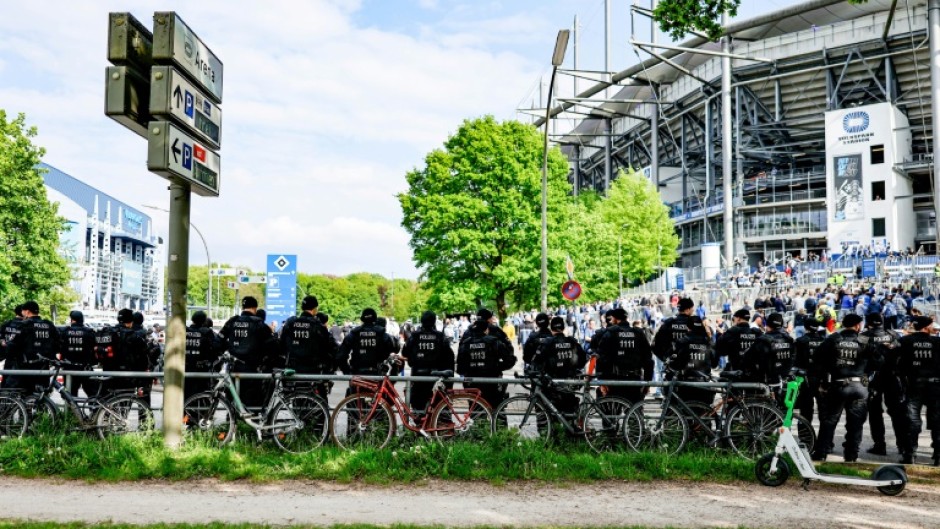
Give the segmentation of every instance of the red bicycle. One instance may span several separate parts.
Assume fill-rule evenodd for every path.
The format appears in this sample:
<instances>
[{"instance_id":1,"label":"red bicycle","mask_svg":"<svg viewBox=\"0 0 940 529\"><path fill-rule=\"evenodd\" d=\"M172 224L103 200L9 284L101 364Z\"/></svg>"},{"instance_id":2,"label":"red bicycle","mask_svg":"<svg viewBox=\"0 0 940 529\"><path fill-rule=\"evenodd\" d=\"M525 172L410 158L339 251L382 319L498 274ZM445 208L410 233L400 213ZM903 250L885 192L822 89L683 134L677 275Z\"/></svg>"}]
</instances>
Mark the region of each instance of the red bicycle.
<instances>
[{"instance_id":1,"label":"red bicycle","mask_svg":"<svg viewBox=\"0 0 940 529\"><path fill-rule=\"evenodd\" d=\"M454 376L453 370L433 371L430 375L438 378L433 387L432 395L424 414L419 418L408 405L390 380L389 373L395 368L397 355L393 355L381 365L388 369L382 381L372 381L359 377L353 377L349 385L357 390L345 398L333 409L331 420L332 438L337 445L346 449L361 448L384 448L397 432L396 414L405 428L426 438L441 441L453 439L477 440L491 435L492 407L482 398L479 389L448 389L443 380Z\"/></svg>"}]
</instances>

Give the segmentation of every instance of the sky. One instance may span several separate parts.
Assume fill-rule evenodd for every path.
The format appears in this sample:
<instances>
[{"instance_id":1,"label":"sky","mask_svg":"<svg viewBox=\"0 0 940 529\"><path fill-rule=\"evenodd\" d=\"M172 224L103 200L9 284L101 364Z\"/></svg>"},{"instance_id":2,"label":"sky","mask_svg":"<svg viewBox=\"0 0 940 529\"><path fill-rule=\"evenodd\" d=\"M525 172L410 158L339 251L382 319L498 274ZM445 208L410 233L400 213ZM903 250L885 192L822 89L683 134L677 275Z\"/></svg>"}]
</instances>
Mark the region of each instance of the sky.
<instances>
[{"instance_id":1,"label":"sky","mask_svg":"<svg viewBox=\"0 0 940 529\"><path fill-rule=\"evenodd\" d=\"M224 63L221 194L217 199L193 196L191 220L206 238L212 261L263 269L267 253L297 254L299 270L308 273L344 275L364 271L405 278L418 278L396 194L407 190L406 172L422 166L426 155L443 144L464 120L490 114L501 120L525 118L516 108L538 106L539 85L547 82L556 33L579 17L579 69L604 69L604 0L283 0L117 1L32 0L5 4L0 10L0 107L12 115L25 112L28 124L38 127L37 143L46 149L45 162L136 207L168 208L167 180L146 171L146 141L103 115L108 12L128 11L150 28L154 11L176 11ZM629 45L630 23L627 1L612 1L612 71L619 71L638 61ZM744 0L738 18L745 18L792 3L784 0ZM207 260L202 244L193 232L189 262L199 265ZM153 219L156 233L166 235L167 214L143 208ZM649 40L649 21L636 17L637 39ZM557 94L570 93L573 78L561 76ZM569 50L563 69L573 67L573 52Z\"/></svg>"}]
</instances>

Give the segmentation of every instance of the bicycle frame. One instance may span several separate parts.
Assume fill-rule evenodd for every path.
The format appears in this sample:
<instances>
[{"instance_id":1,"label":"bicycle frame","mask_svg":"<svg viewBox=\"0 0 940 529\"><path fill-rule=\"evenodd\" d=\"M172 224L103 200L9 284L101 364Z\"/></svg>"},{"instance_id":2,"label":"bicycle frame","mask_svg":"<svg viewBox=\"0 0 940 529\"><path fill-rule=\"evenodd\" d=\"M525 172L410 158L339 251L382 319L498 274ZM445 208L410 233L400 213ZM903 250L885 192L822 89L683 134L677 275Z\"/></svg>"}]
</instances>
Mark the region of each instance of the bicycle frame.
<instances>
[{"instance_id":1,"label":"bicycle frame","mask_svg":"<svg viewBox=\"0 0 940 529\"><path fill-rule=\"evenodd\" d=\"M680 396L675 393L676 384L678 380L677 376L673 378L666 387L665 396L662 405L662 412L659 421L659 425L664 422L670 405L676 404L687 421L689 416L701 427L705 429L711 438L709 444L716 444L725 438L721 431L717 431L713 428L700 417L698 413L694 412ZM718 406L724 408L725 399L724 398ZM715 411L718 409L713 407L712 410ZM723 387L721 392L726 392Z\"/></svg>"},{"instance_id":2,"label":"bicycle frame","mask_svg":"<svg viewBox=\"0 0 940 529\"><path fill-rule=\"evenodd\" d=\"M224 361L219 373L221 377L212 391L218 398L227 399L234 405L236 412L241 420L254 429L260 438L263 432L283 428L291 425L295 428L302 428L304 424L295 417L291 422L271 422L265 425L265 420L278 405L284 402L282 376L273 376L275 383L272 394L258 415L251 412L244 404L238 394L237 387L231 375L229 361Z\"/></svg>"}]
</instances>

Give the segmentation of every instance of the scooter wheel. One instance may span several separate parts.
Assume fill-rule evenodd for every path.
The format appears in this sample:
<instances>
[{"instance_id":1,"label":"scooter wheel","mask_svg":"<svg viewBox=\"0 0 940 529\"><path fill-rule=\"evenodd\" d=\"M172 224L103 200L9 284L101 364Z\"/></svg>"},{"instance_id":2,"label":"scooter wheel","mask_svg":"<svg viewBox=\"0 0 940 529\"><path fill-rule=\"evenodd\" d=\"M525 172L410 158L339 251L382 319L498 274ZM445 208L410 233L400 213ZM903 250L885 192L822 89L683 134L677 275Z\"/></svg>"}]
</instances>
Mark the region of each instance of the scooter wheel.
<instances>
[{"instance_id":1,"label":"scooter wheel","mask_svg":"<svg viewBox=\"0 0 940 529\"><path fill-rule=\"evenodd\" d=\"M755 473L759 482L765 486L776 487L780 486L786 482L791 473L790 466L782 456L778 458L775 471L771 473L771 464L775 454L771 453L763 456L757 461L755 468Z\"/></svg>"},{"instance_id":2,"label":"scooter wheel","mask_svg":"<svg viewBox=\"0 0 940 529\"><path fill-rule=\"evenodd\" d=\"M900 479L902 483L895 485L878 486L878 489L882 494L890 496L896 496L902 493L905 488L907 481L907 476L903 469L895 465L885 465L875 469L872 475L872 479L877 481L884 480L893 480Z\"/></svg>"}]
</instances>

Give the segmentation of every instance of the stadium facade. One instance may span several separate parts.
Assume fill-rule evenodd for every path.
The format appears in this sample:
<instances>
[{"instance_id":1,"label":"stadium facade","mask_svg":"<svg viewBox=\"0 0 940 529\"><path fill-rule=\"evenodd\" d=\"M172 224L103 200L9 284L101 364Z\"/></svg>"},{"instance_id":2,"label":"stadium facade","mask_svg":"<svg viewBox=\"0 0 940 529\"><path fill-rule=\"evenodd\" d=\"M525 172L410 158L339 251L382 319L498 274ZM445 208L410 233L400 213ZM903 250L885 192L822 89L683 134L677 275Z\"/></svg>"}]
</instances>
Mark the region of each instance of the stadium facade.
<instances>
[{"instance_id":1,"label":"stadium facade","mask_svg":"<svg viewBox=\"0 0 940 529\"><path fill-rule=\"evenodd\" d=\"M60 238L61 248L73 269L73 287L80 296L79 306L87 311L111 311L125 307L146 312L163 311L163 289L162 240L153 234L151 217L125 203L43 162L39 167L43 170L48 199L58 204L58 213L68 221L68 229Z\"/></svg>"},{"instance_id":2,"label":"stadium facade","mask_svg":"<svg viewBox=\"0 0 940 529\"><path fill-rule=\"evenodd\" d=\"M928 35L927 1L870 0L859 6L840 0L814 0L726 26L732 57L729 98L722 95L722 45L696 36L680 44L632 43L652 57L582 91L576 97L553 102L552 117L576 119L572 130L551 136L569 158L574 192L587 188L603 192L621 168L640 170L658 186L680 236L678 267L692 268L722 256L755 262L790 255L835 257L854 248L936 250L936 205L934 198L930 44L940 47L940 35ZM723 101L731 107L730 138L723 135ZM709 245L725 248L725 252L707 252ZM729 188L732 201L723 200ZM724 234L733 229L731 241Z\"/></svg>"}]
</instances>

